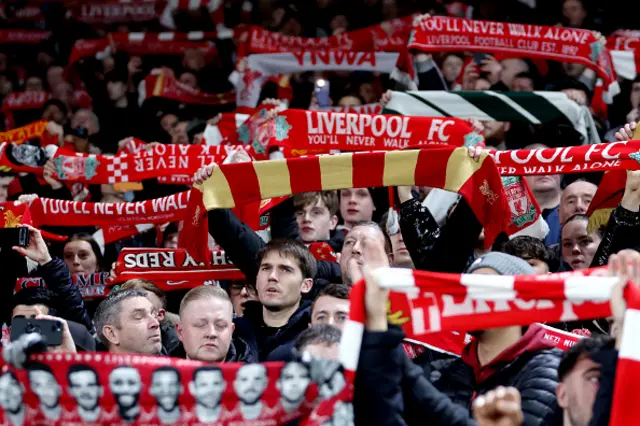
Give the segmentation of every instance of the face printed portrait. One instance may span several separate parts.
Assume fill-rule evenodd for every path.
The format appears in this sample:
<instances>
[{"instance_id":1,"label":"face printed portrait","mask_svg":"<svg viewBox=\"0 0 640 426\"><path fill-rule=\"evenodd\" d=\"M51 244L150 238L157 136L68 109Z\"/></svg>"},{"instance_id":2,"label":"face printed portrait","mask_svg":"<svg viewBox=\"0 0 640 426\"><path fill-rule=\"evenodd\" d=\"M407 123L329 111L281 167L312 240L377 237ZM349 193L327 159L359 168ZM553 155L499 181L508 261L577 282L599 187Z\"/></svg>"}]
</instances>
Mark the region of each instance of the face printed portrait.
<instances>
[{"instance_id":1,"label":"face printed portrait","mask_svg":"<svg viewBox=\"0 0 640 426\"><path fill-rule=\"evenodd\" d=\"M244 364L237 372L234 382L234 389L241 402L248 405L255 404L259 401L267 386L267 371L265 366L261 364Z\"/></svg>"},{"instance_id":2,"label":"face printed portrait","mask_svg":"<svg viewBox=\"0 0 640 426\"><path fill-rule=\"evenodd\" d=\"M283 367L276 385L280 392L282 404L286 411L292 411L300 406L304 399L307 388L310 382L310 373L306 366L297 362L290 362Z\"/></svg>"},{"instance_id":3,"label":"face printed portrait","mask_svg":"<svg viewBox=\"0 0 640 426\"><path fill-rule=\"evenodd\" d=\"M38 363L30 363L27 369L30 388L37 395L40 405L40 407L45 416L53 420L57 420L60 415L59 404L59 400L62 393L62 389L58 383L50 367L46 365Z\"/></svg>"},{"instance_id":4,"label":"face printed portrait","mask_svg":"<svg viewBox=\"0 0 640 426\"><path fill-rule=\"evenodd\" d=\"M140 412L139 399L142 386L140 375L136 368L130 367L118 367L112 371L109 377L109 385L117 406L121 418L126 421L133 421L139 416Z\"/></svg>"},{"instance_id":5,"label":"face printed portrait","mask_svg":"<svg viewBox=\"0 0 640 426\"><path fill-rule=\"evenodd\" d=\"M46 161L46 158L43 150L39 147L25 143L20 145L9 145L6 152L9 160L17 164L33 167L42 167Z\"/></svg>"},{"instance_id":6,"label":"face printed portrait","mask_svg":"<svg viewBox=\"0 0 640 426\"><path fill-rule=\"evenodd\" d=\"M323 399L327 399L332 397L338 394L346 385L346 381L343 373L338 363L332 363L333 368L328 369L326 378L319 386L319 398Z\"/></svg>"},{"instance_id":7,"label":"face printed portrait","mask_svg":"<svg viewBox=\"0 0 640 426\"><path fill-rule=\"evenodd\" d=\"M221 409L221 401L223 393L226 388L226 383L223 377L222 371L217 367L213 366L199 367L194 371L192 379L188 385L189 391L196 401L196 416L200 422L213 422L218 419Z\"/></svg>"},{"instance_id":8,"label":"face printed portrait","mask_svg":"<svg viewBox=\"0 0 640 426\"><path fill-rule=\"evenodd\" d=\"M24 412L23 400L24 388L13 372L9 371L0 376L0 406L9 418L15 418Z\"/></svg>"},{"instance_id":9,"label":"face printed portrait","mask_svg":"<svg viewBox=\"0 0 640 426\"><path fill-rule=\"evenodd\" d=\"M84 421L95 421L100 413L100 399L103 395L103 387L100 385L97 373L94 369L86 365L80 364L75 364L68 369L67 376L69 385L68 390L69 394L75 399L79 415Z\"/></svg>"},{"instance_id":10,"label":"face printed portrait","mask_svg":"<svg viewBox=\"0 0 640 426\"><path fill-rule=\"evenodd\" d=\"M158 406L158 418L164 422L165 413L172 413L179 412L179 398L183 391L181 383L181 379L179 371L172 367L162 367L157 369L152 373L151 384L148 392L154 397Z\"/></svg>"}]
</instances>

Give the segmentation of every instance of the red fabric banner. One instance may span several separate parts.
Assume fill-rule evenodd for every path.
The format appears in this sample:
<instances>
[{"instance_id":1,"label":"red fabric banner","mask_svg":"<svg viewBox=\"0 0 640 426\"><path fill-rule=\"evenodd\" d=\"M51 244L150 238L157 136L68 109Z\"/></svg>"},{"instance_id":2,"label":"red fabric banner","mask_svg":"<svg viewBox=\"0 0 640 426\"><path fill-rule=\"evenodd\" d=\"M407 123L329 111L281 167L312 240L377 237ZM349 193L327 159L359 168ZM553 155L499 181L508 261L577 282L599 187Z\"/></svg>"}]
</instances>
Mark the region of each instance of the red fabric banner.
<instances>
[{"instance_id":1,"label":"red fabric banner","mask_svg":"<svg viewBox=\"0 0 640 426\"><path fill-rule=\"evenodd\" d=\"M34 45L46 40L50 37L51 33L52 32L40 30L16 29L2 29L0 32L0 45L13 44L30 44Z\"/></svg>"},{"instance_id":2,"label":"red fabric banner","mask_svg":"<svg viewBox=\"0 0 640 426\"><path fill-rule=\"evenodd\" d=\"M101 273L87 274L75 274L71 275L73 284L79 287L82 297L89 300L94 299L99 299L107 297L110 291L109 284L109 272L99 272ZM14 294L24 289L34 287L47 288L46 282L40 277L26 277L24 278L17 278L14 290Z\"/></svg>"},{"instance_id":3,"label":"red fabric banner","mask_svg":"<svg viewBox=\"0 0 640 426\"><path fill-rule=\"evenodd\" d=\"M115 270L116 276L114 283L121 283L134 278L148 279L164 291L183 289L188 289L205 284L211 284L215 281L222 280L234 280L243 279L244 275L232 264L223 251L209 252L207 262L199 262L184 249L149 249L123 248L119 255Z\"/></svg>"},{"instance_id":4,"label":"red fabric banner","mask_svg":"<svg viewBox=\"0 0 640 426\"><path fill-rule=\"evenodd\" d=\"M163 4L154 0L135 0L127 2L104 0L100 2L82 3L75 3L69 9L72 18L81 22L89 24L109 24L135 22L142 22L154 20L158 18L163 9Z\"/></svg>"},{"instance_id":5,"label":"red fabric banner","mask_svg":"<svg viewBox=\"0 0 640 426\"><path fill-rule=\"evenodd\" d=\"M26 92L13 92L6 96L2 104L2 112L5 116L5 128L12 129L15 125L13 113L17 111L40 109L44 107L44 103L52 97L49 93L42 91L28 91Z\"/></svg>"},{"instance_id":6,"label":"red fabric banner","mask_svg":"<svg viewBox=\"0 0 640 426\"><path fill-rule=\"evenodd\" d=\"M312 154L328 153L332 150L345 151L381 151L411 148L422 148L433 145L472 146L479 143L484 144L484 138L473 130L470 124L462 119L447 118L414 117L395 115L378 115L332 112L322 112L288 109L279 113L275 118L264 123L259 131L259 139L268 138L268 146L285 147L285 156L290 157Z\"/></svg>"},{"instance_id":7,"label":"red fabric banner","mask_svg":"<svg viewBox=\"0 0 640 426\"><path fill-rule=\"evenodd\" d=\"M0 411L0 424L27 425L57 424L70 425L122 425L126 424L149 425L171 424L188 425L216 424L222 426L273 426L287 424L298 419L300 426L321 426L329 424L344 424L354 417L351 402L353 388L346 381L340 365L312 361L308 364L292 362L286 364L278 362L258 364L225 363L215 364L167 357L126 354L97 353L65 354L33 354L26 369L13 369L0 360L0 392L13 396ZM45 390L42 383L48 383Z\"/></svg>"},{"instance_id":8,"label":"red fabric banner","mask_svg":"<svg viewBox=\"0 0 640 426\"><path fill-rule=\"evenodd\" d=\"M159 97L178 101L187 104L210 105L224 105L234 103L236 95L234 90L228 92L212 94L202 92L180 83L178 80L171 76L162 73L158 75L149 75L144 79L145 95L145 100L154 97Z\"/></svg>"},{"instance_id":9,"label":"red fabric banner","mask_svg":"<svg viewBox=\"0 0 640 426\"><path fill-rule=\"evenodd\" d=\"M506 53L513 57L523 57L548 59L581 64L593 70L604 80L609 102L620 91L610 52L592 31L582 29L499 22L483 21L461 18L435 16L420 20L415 24L408 45L408 49L429 52L452 51Z\"/></svg>"}]
</instances>

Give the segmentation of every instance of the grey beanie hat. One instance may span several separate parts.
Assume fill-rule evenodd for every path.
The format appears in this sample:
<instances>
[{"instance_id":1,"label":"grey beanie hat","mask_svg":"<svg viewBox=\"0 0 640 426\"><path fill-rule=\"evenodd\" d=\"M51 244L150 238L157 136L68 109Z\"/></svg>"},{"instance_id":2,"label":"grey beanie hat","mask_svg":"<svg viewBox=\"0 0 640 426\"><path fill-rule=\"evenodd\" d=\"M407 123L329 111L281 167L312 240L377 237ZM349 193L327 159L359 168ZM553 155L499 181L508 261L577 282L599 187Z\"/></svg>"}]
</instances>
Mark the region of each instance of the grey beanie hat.
<instances>
[{"instance_id":1,"label":"grey beanie hat","mask_svg":"<svg viewBox=\"0 0 640 426\"><path fill-rule=\"evenodd\" d=\"M473 261L465 273L471 273L476 270L482 268L489 268L495 270L500 275L529 275L536 274L534 268L522 259L511 255L500 252L491 252Z\"/></svg>"}]
</instances>

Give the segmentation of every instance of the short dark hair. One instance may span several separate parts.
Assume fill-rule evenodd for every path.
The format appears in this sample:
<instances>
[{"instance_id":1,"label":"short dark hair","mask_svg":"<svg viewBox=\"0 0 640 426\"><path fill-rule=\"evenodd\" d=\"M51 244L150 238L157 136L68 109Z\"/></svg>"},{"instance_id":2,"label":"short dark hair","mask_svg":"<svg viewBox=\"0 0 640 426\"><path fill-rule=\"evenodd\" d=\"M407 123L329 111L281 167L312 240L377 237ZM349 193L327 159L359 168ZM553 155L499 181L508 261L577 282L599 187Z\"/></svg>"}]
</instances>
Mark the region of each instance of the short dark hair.
<instances>
[{"instance_id":1,"label":"short dark hair","mask_svg":"<svg viewBox=\"0 0 640 426\"><path fill-rule=\"evenodd\" d=\"M222 375L223 374L221 368L217 366L211 365L207 365L205 366L196 368L193 372L192 379L195 383L198 373L207 372L218 372Z\"/></svg>"},{"instance_id":2,"label":"short dark hair","mask_svg":"<svg viewBox=\"0 0 640 426\"><path fill-rule=\"evenodd\" d=\"M339 199L336 191L317 191L313 192L306 192L293 195L293 203L296 211L300 210L310 204L314 204L320 200L325 204L331 216L336 215L339 208Z\"/></svg>"},{"instance_id":3,"label":"short dark hair","mask_svg":"<svg viewBox=\"0 0 640 426\"><path fill-rule=\"evenodd\" d=\"M322 344L327 346L335 344L339 344L341 337L341 330L331 325L325 324L317 324L302 331L297 338L294 347L298 352L302 352L307 345L311 344Z\"/></svg>"},{"instance_id":4,"label":"short dark hair","mask_svg":"<svg viewBox=\"0 0 640 426\"><path fill-rule=\"evenodd\" d=\"M339 299L345 300L349 300L350 287L344 284L337 284L331 283L322 288L314 300L311 306L310 312L313 312L316 301L321 297L326 296L333 297Z\"/></svg>"},{"instance_id":5,"label":"short dark hair","mask_svg":"<svg viewBox=\"0 0 640 426\"><path fill-rule=\"evenodd\" d=\"M99 381L98 375L95 369L88 365L84 364L74 364L69 367L69 368L67 372L67 379L71 387L72 383L70 378L72 374L80 372L89 371L95 375L96 381L100 382Z\"/></svg>"},{"instance_id":6,"label":"short dark hair","mask_svg":"<svg viewBox=\"0 0 640 426\"><path fill-rule=\"evenodd\" d=\"M53 305L56 299L56 295L49 289L40 287L29 287L20 290L13 295L12 300L12 310L19 305L33 306L34 305L43 305L49 308L48 314L55 316L57 315L57 311Z\"/></svg>"},{"instance_id":7,"label":"short dark hair","mask_svg":"<svg viewBox=\"0 0 640 426\"><path fill-rule=\"evenodd\" d=\"M595 335L588 338L584 338L580 340L566 352L558 367L558 378L561 381L569 374L582 356L590 357L601 349L608 347L613 347L614 340L611 336L605 335Z\"/></svg>"},{"instance_id":8,"label":"short dark hair","mask_svg":"<svg viewBox=\"0 0 640 426\"><path fill-rule=\"evenodd\" d=\"M47 365L42 363L36 362L31 362L27 364L26 368L28 372L37 371L43 371L48 373L52 375L54 375L53 371L50 366Z\"/></svg>"},{"instance_id":9,"label":"short dark hair","mask_svg":"<svg viewBox=\"0 0 640 426\"><path fill-rule=\"evenodd\" d=\"M303 279L314 278L316 271L316 260L311 254L307 247L300 242L288 239L277 239L279 240L274 240L265 245L259 252L257 256L257 263L259 268L265 256L270 253L277 252L283 257L293 258L296 262L302 273Z\"/></svg>"},{"instance_id":10,"label":"short dark hair","mask_svg":"<svg viewBox=\"0 0 640 426\"><path fill-rule=\"evenodd\" d=\"M352 230L357 227L362 227L366 226L375 228L379 230L382 234L385 241L385 245L384 248L386 253L388 254L392 252L392 246L390 238L383 228L378 222L372 221L363 220L356 223L351 229Z\"/></svg>"},{"instance_id":11,"label":"short dark hair","mask_svg":"<svg viewBox=\"0 0 640 426\"><path fill-rule=\"evenodd\" d=\"M536 259L548 263L550 258L550 254L543 241L537 238L529 236L519 236L510 240L503 245L501 249L502 252L518 257L524 260Z\"/></svg>"},{"instance_id":12,"label":"short dark hair","mask_svg":"<svg viewBox=\"0 0 640 426\"><path fill-rule=\"evenodd\" d=\"M177 377L179 382L181 382L181 375L179 370L173 367L169 366L162 366L152 371L152 378L157 373L166 372L170 372L176 374Z\"/></svg>"},{"instance_id":13,"label":"short dark hair","mask_svg":"<svg viewBox=\"0 0 640 426\"><path fill-rule=\"evenodd\" d=\"M103 334L102 330L105 325L113 325L120 328L119 316L121 311L121 304L127 299L135 297L141 297L146 299L146 292L139 290L125 290L112 293L98 305L94 317L94 321L98 337L103 344L109 349L110 343Z\"/></svg>"}]
</instances>

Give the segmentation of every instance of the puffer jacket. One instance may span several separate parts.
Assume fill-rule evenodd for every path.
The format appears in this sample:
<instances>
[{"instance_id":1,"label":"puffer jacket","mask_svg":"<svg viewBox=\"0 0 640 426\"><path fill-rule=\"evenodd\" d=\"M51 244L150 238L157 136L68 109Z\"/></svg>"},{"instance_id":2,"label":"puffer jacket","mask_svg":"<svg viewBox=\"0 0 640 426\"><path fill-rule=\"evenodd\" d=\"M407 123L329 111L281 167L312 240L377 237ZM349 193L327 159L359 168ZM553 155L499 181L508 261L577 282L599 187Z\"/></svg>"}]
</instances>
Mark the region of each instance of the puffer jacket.
<instances>
[{"instance_id":1,"label":"puffer jacket","mask_svg":"<svg viewBox=\"0 0 640 426\"><path fill-rule=\"evenodd\" d=\"M445 426L458 425L474 425L470 409L473 398L500 385L517 387L521 394L525 426L553 425L560 411L556 402L557 370L562 353L543 340L544 328L533 324L521 339L503 352L489 364L480 367L477 362L476 347L473 342L465 348L465 354L461 359L435 361L432 366L431 377L427 377L423 369L410 361L403 352L401 344L403 336L400 330L391 328L383 333L365 332L356 378L355 393L356 424L379 425L412 425L437 424Z\"/></svg>"},{"instance_id":2,"label":"puffer jacket","mask_svg":"<svg viewBox=\"0 0 640 426\"><path fill-rule=\"evenodd\" d=\"M436 221L427 208L422 205L417 199L411 199L401 204L400 213L400 224L403 240L417 270L424 270L438 272L459 273L463 272L473 254L482 226L466 201L461 199L443 227L439 227Z\"/></svg>"},{"instance_id":3,"label":"puffer jacket","mask_svg":"<svg viewBox=\"0 0 640 426\"><path fill-rule=\"evenodd\" d=\"M257 354L251 351L249 344L243 339L234 335L231 342L226 356L224 362L238 362L249 363L258 362ZM172 357L185 359L187 357L183 345L179 341L177 346L170 352L170 356Z\"/></svg>"},{"instance_id":4,"label":"puffer jacket","mask_svg":"<svg viewBox=\"0 0 640 426\"><path fill-rule=\"evenodd\" d=\"M624 249L636 249L640 244L640 213L630 211L619 205L612 213L609 220L603 237L590 266L594 267L606 265L610 255L614 254Z\"/></svg>"},{"instance_id":5,"label":"puffer jacket","mask_svg":"<svg viewBox=\"0 0 640 426\"><path fill-rule=\"evenodd\" d=\"M485 393L499 386L513 386L521 392L524 425L529 426L548 425L552 423L559 410L556 400L555 390L558 382L557 371L563 353L554 348L552 344L544 339L545 329L534 323L518 342L506 349L488 364L480 366L477 355L477 341L474 341L465 347L461 358L451 360L435 361L431 373L430 380L437 388L457 404L466 407L471 413L471 405L474 397Z\"/></svg>"}]
</instances>

